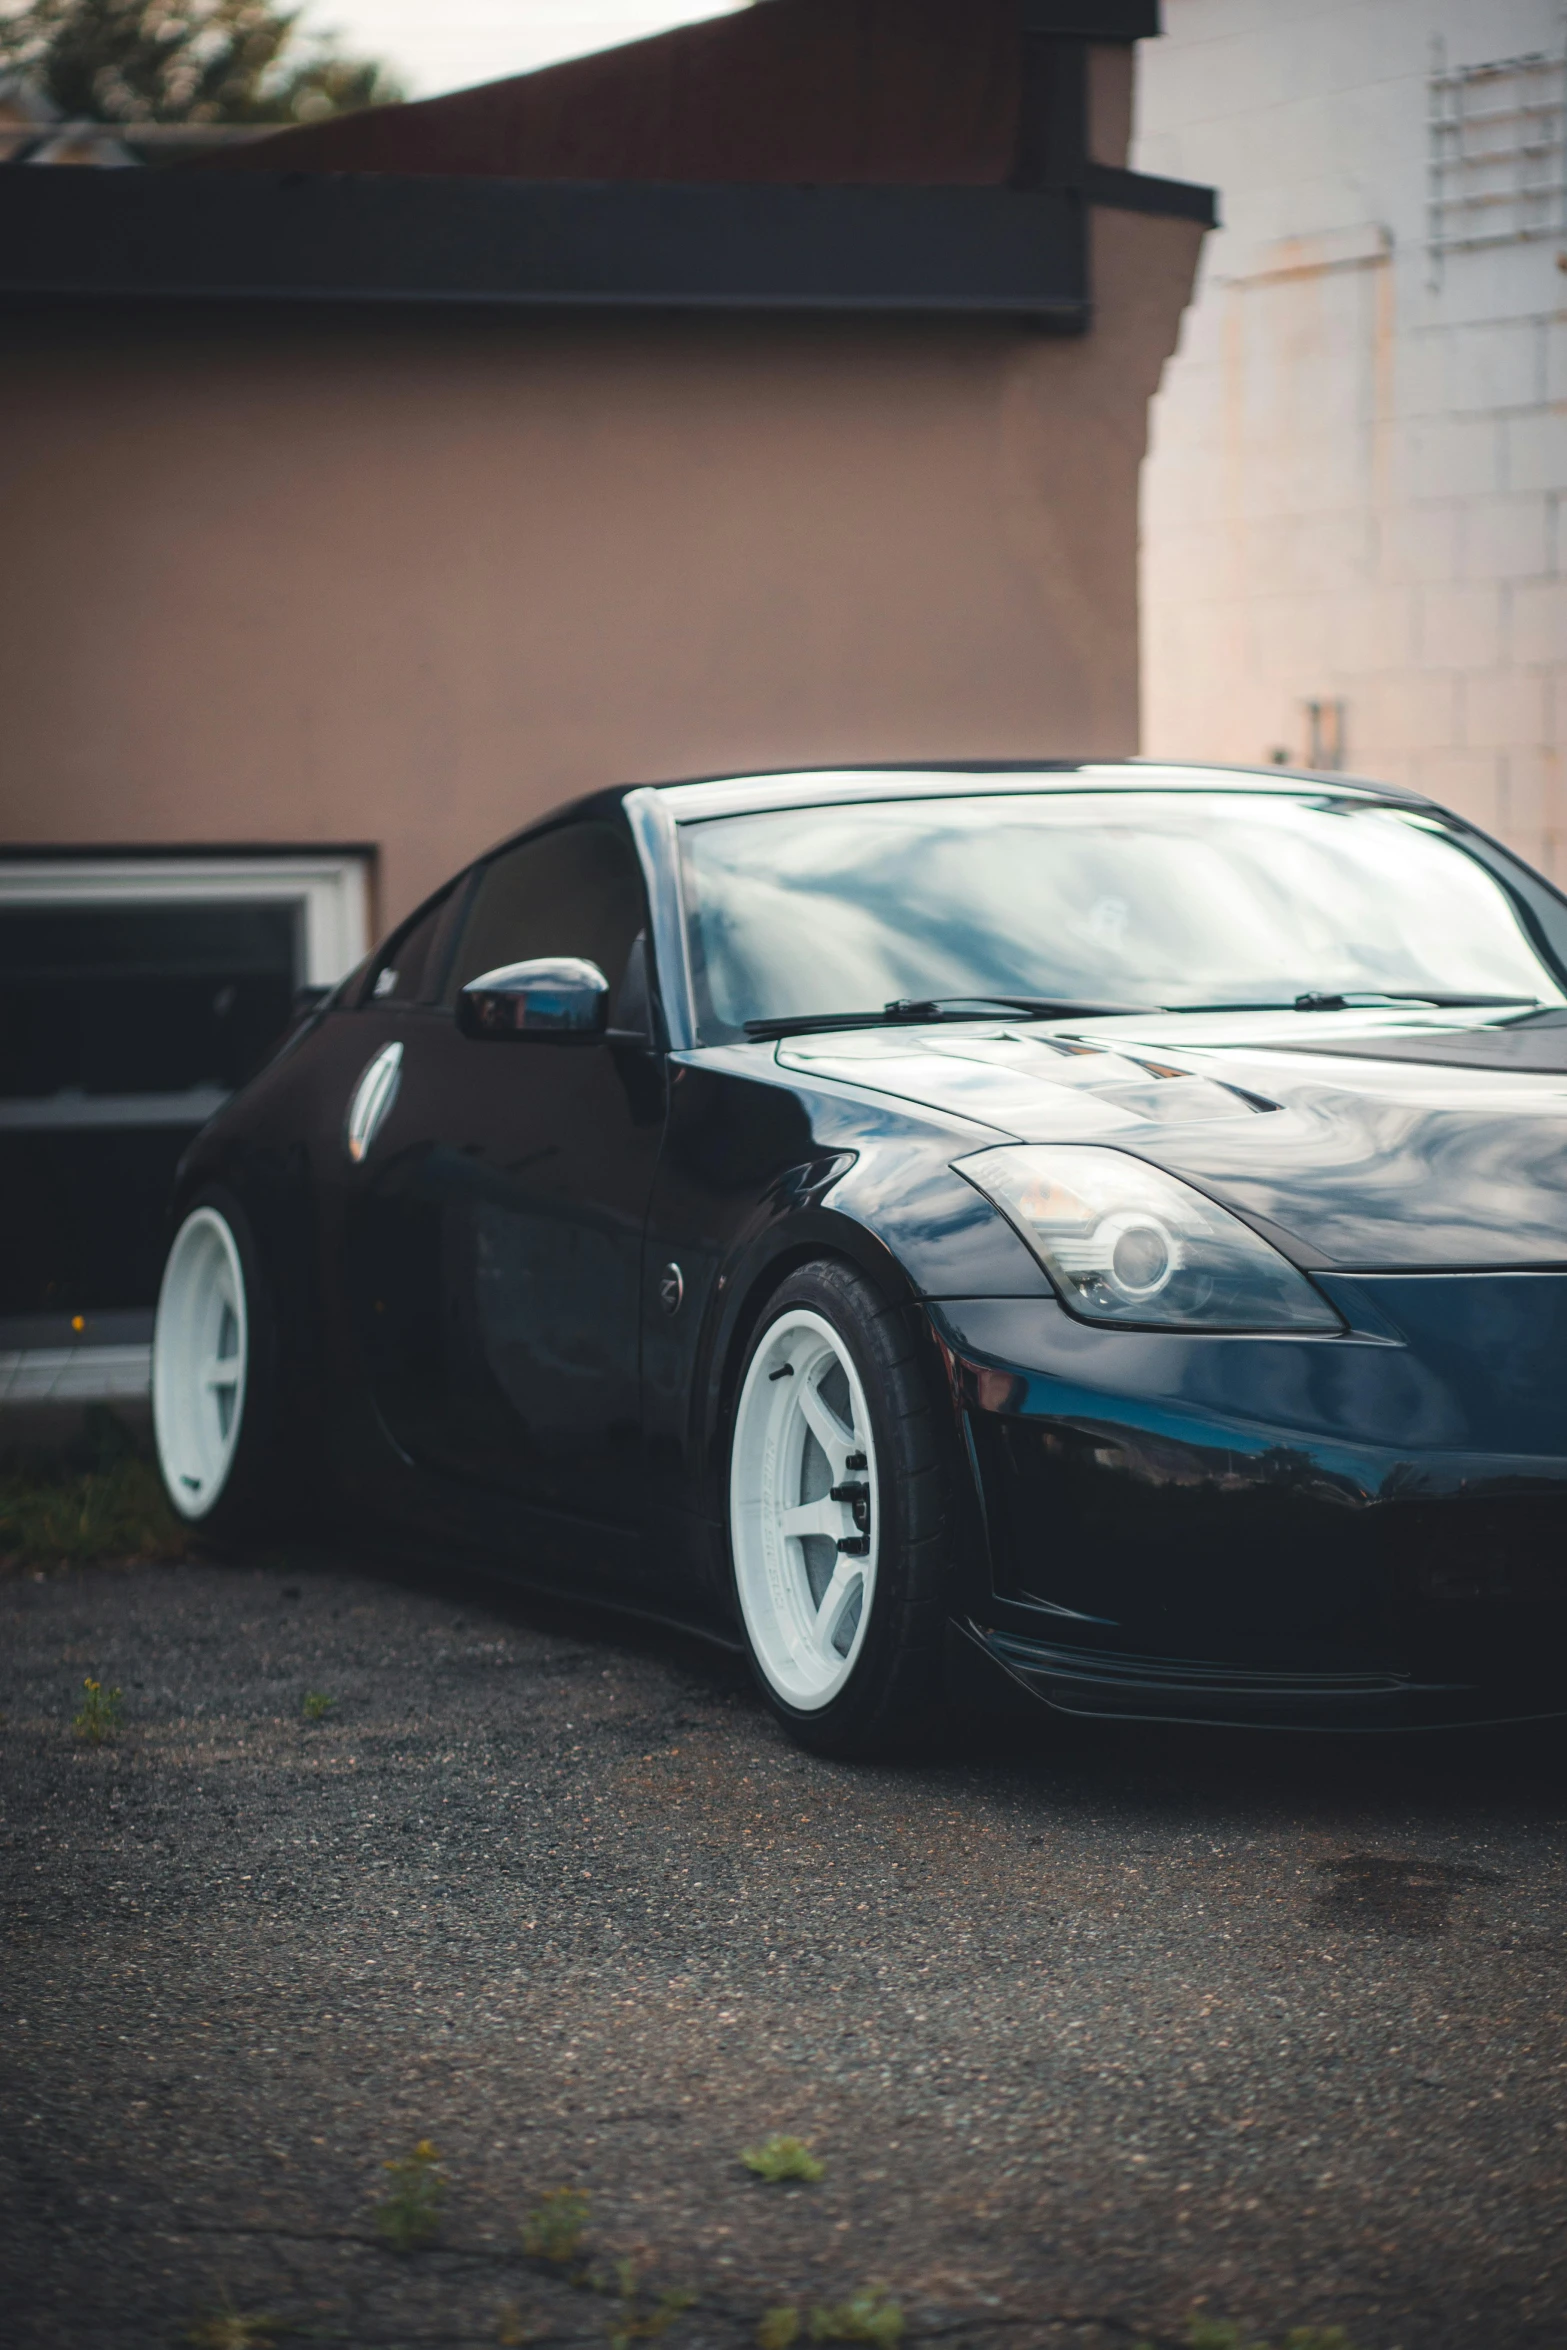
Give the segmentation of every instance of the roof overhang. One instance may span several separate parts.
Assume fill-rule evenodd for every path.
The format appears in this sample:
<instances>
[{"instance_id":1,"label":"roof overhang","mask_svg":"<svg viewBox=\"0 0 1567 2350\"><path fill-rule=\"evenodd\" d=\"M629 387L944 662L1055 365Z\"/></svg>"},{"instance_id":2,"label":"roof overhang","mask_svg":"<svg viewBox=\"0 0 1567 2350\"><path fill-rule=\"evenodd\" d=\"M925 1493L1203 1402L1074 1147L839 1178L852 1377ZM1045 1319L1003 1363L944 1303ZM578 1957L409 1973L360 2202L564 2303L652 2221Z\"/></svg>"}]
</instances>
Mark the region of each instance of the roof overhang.
<instances>
[{"instance_id":1,"label":"roof overhang","mask_svg":"<svg viewBox=\"0 0 1567 2350\"><path fill-rule=\"evenodd\" d=\"M1100 43L1129 43L1158 36L1161 31L1159 0L1021 0L1021 26L1025 34L1084 40Z\"/></svg>"},{"instance_id":2,"label":"roof overhang","mask_svg":"<svg viewBox=\"0 0 1567 2350\"><path fill-rule=\"evenodd\" d=\"M181 301L435 305L561 310L642 309L1012 316L1069 334L1089 324L1086 208L1094 203L1213 221L1212 191L1090 165L1083 187L839 186L533 181L363 174L0 172L0 300Z\"/></svg>"}]
</instances>

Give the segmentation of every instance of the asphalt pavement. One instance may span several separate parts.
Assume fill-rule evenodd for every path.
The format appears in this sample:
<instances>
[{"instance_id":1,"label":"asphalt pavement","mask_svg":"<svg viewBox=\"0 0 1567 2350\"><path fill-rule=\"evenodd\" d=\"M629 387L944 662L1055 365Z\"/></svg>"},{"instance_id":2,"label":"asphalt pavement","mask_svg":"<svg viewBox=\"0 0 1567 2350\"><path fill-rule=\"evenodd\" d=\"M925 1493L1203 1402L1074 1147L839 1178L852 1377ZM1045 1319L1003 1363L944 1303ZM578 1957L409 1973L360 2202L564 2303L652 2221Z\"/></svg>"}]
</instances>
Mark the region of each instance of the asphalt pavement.
<instances>
[{"instance_id":1,"label":"asphalt pavement","mask_svg":"<svg viewBox=\"0 0 1567 2350\"><path fill-rule=\"evenodd\" d=\"M750 2343L767 2310L797 2310L801 2337L847 2330L973 2344L1180 2342L1194 2311L1277 2342L1294 2326L1342 2326L1359 2349L1562 2344L1567 2332L1563 2157L1567 2141L1567 1742L1555 1732L1349 1742L1027 1723L971 1733L923 1763L848 1767L800 1755L774 1729L734 1660L663 1634L424 1574L298 1555L265 1565L97 1570L1 1584L0 2340L85 2350L307 2342L391 2345ZM418 2141L430 2142L445 2191L435 2242L399 2255L374 2217ZM545 2194L568 2187L589 2198L582 2243L561 2263L525 2254L520 2228ZM760 2182L739 2155L774 2132L807 2140L826 2169L818 2184ZM122 1727L99 1747L72 1732L86 1676L122 1689Z\"/></svg>"}]
</instances>

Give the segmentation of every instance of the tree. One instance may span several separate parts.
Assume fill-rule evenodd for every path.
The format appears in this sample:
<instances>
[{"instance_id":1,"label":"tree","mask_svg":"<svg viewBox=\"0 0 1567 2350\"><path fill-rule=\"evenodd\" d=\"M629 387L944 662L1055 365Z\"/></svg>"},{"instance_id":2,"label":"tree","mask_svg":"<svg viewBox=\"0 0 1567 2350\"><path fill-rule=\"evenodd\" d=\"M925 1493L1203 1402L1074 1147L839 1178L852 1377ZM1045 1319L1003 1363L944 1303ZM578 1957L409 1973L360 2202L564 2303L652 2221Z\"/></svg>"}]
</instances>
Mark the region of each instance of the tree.
<instances>
[{"instance_id":1,"label":"tree","mask_svg":"<svg viewBox=\"0 0 1567 2350\"><path fill-rule=\"evenodd\" d=\"M69 119L111 123L290 124L394 101L404 95L382 66L343 56L329 38L301 36L300 14L268 0L19 0L0 0L0 72L17 72L53 101Z\"/></svg>"}]
</instances>

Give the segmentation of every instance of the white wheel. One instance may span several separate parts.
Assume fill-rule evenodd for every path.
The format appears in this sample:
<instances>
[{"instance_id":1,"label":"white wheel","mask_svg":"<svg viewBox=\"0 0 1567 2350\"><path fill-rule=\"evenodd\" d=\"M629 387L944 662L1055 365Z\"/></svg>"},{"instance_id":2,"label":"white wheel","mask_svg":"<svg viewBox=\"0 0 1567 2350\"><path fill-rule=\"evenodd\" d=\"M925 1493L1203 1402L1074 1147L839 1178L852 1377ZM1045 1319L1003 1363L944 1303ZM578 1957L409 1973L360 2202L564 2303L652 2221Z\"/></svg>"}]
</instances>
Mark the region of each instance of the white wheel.
<instances>
[{"instance_id":1,"label":"white wheel","mask_svg":"<svg viewBox=\"0 0 1567 2350\"><path fill-rule=\"evenodd\" d=\"M173 1242L162 1280L155 1327L153 1381L154 1422L160 1469L174 1506L190 1521L204 1518L218 1502L232 1469L243 1419L249 1358L249 1334L244 1277L234 1233L218 1210L205 1205L186 1218Z\"/></svg>"},{"instance_id":2,"label":"white wheel","mask_svg":"<svg viewBox=\"0 0 1567 2350\"><path fill-rule=\"evenodd\" d=\"M876 1458L866 1397L857 1371L841 1339L821 1314L795 1307L778 1315L757 1346L738 1400L731 1460L730 1529L739 1602L754 1655L769 1684L790 1707L809 1712L825 1707L842 1691L860 1655L872 1616L880 1538Z\"/></svg>"}]
</instances>

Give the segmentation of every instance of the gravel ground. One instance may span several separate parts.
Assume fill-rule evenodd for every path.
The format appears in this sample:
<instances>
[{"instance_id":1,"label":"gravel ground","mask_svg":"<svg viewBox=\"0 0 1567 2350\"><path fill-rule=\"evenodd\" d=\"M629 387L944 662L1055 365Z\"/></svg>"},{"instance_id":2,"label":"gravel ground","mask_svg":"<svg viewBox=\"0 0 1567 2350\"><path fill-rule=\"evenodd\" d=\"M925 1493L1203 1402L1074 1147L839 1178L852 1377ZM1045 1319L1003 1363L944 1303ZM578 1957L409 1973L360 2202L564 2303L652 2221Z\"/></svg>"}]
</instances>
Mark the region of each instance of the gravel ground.
<instances>
[{"instance_id":1,"label":"gravel ground","mask_svg":"<svg viewBox=\"0 0 1567 2350\"><path fill-rule=\"evenodd\" d=\"M464 1585L293 1555L260 1569L194 1565L13 1580L0 1588L5 1920L0 2330L8 2344L155 2350L223 2306L278 2319L267 2338L353 2345L627 2342L665 2285L697 2293L670 2345L748 2343L765 2307L832 2305L873 2279L898 2297L913 2338L988 2344L1181 2338L1194 2307L1277 2339L1293 2324L1343 2325L1362 2348L1563 2343L1567 1763L1557 1734L1356 1743L1054 1727L1046 1717L915 1766L839 1767L787 1747L730 1660L668 1637ZM518 2224L542 2192L567 2185L591 2196L588 2259L639 2263L637 2311L522 2257ZM449 2183L440 2245L399 2259L374 2234L385 2162L433 2139ZM736 2154L774 2129L812 2140L829 2170L817 2186L758 2184ZM70 1732L84 1674L124 1688L124 1729L96 1750ZM301 1719L307 1689L336 1700L324 1721ZM203 2333L235 2350L269 2329Z\"/></svg>"}]
</instances>

